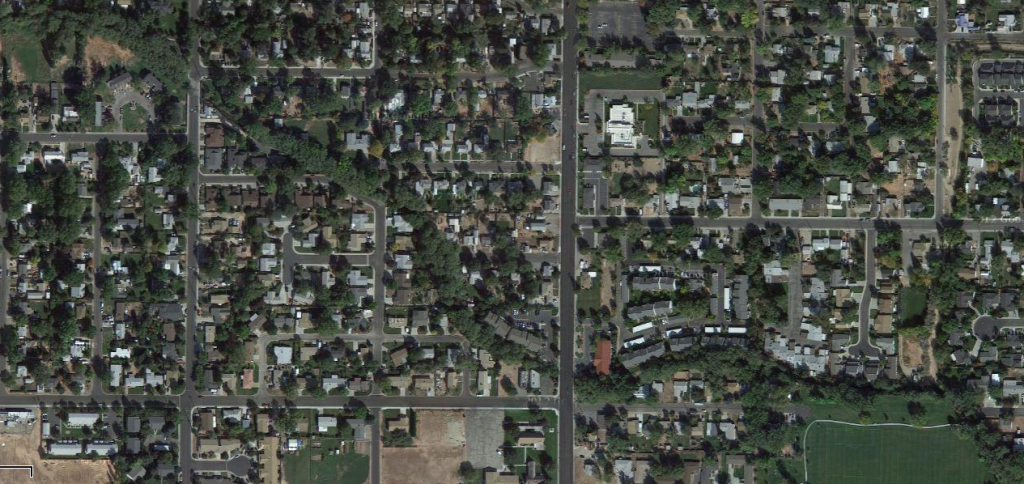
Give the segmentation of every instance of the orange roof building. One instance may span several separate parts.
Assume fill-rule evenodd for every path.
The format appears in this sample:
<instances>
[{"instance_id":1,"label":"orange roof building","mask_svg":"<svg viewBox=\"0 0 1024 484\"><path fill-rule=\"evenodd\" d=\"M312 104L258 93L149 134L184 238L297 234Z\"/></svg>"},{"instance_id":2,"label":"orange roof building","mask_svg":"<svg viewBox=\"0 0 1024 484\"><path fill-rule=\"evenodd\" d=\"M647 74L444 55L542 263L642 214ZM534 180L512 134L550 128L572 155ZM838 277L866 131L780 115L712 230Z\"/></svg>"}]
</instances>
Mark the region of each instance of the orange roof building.
<instances>
[{"instance_id":1,"label":"orange roof building","mask_svg":"<svg viewBox=\"0 0 1024 484\"><path fill-rule=\"evenodd\" d=\"M611 340L602 340L597 342L597 346L593 362L596 372L600 375L606 375L610 374L611 354Z\"/></svg>"}]
</instances>

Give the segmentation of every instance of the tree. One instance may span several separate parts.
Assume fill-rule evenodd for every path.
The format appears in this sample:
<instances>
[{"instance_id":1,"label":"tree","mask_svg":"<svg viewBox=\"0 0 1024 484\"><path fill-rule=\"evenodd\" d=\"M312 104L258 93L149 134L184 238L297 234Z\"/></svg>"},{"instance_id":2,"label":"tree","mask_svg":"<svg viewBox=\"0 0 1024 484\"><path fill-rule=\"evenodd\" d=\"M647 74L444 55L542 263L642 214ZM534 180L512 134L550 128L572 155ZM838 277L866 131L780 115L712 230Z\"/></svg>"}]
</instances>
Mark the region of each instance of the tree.
<instances>
[{"instance_id":1,"label":"tree","mask_svg":"<svg viewBox=\"0 0 1024 484\"><path fill-rule=\"evenodd\" d=\"M756 8L748 9L749 10L744 11L741 17L741 25L747 29L751 29L756 26L759 21L759 16L758 16Z\"/></svg>"}]
</instances>

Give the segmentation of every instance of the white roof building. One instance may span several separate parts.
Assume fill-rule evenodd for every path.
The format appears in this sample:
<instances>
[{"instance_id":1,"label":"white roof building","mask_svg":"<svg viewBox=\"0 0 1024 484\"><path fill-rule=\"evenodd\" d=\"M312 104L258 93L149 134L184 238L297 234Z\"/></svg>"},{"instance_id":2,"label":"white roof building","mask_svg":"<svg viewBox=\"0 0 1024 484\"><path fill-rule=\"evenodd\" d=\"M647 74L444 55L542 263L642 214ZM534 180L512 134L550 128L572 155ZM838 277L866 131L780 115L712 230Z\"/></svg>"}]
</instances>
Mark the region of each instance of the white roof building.
<instances>
[{"instance_id":1,"label":"white roof building","mask_svg":"<svg viewBox=\"0 0 1024 484\"><path fill-rule=\"evenodd\" d=\"M99 413L68 413L67 427L74 427L93 426L99 419Z\"/></svg>"},{"instance_id":2,"label":"white roof building","mask_svg":"<svg viewBox=\"0 0 1024 484\"><path fill-rule=\"evenodd\" d=\"M631 106L623 104L619 104L611 106L608 120L605 127L606 133L611 137L611 147L630 148L636 148L635 123L635 113Z\"/></svg>"}]
</instances>

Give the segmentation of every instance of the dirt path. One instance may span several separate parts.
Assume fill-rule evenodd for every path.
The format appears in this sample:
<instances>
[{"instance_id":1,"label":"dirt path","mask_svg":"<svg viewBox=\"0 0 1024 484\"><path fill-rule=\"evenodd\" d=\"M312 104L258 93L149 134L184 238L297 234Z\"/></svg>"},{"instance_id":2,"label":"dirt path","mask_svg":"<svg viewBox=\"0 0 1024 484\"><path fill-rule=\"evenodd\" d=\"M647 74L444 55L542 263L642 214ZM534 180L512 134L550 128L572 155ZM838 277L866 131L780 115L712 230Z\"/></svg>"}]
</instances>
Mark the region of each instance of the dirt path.
<instances>
[{"instance_id":1,"label":"dirt path","mask_svg":"<svg viewBox=\"0 0 1024 484\"><path fill-rule=\"evenodd\" d=\"M928 363L928 373L933 381L937 381L937 363L934 356L935 343L937 332L937 326L939 319L939 315L938 310L935 311L936 323L932 325L930 334L925 347Z\"/></svg>"},{"instance_id":2,"label":"dirt path","mask_svg":"<svg viewBox=\"0 0 1024 484\"><path fill-rule=\"evenodd\" d=\"M612 267L608 264L602 264L601 277L601 292L600 296L602 304L610 308L612 316L613 315L617 314L619 310L613 303L615 300L615 293L614 280L612 276Z\"/></svg>"},{"instance_id":3,"label":"dirt path","mask_svg":"<svg viewBox=\"0 0 1024 484\"><path fill-rule=\"evenodd\" d=\"M944 181L946 193L951 194L955 193L954 186L955 180L959 171L959 159L963 141L963 120L960 113L963 108L964 110L961 85L961 67L958 63L956 67L956 82L948 83L945 95L946 104L945 117L945 124L948 129L946 136L948 147L946 155L947 172ZM951 209L950 204L951 199L947 197L943 202L945 206L945 213L949 213ZM955 131L956 137L952 135Z\"/></svg>"}]
</instances>

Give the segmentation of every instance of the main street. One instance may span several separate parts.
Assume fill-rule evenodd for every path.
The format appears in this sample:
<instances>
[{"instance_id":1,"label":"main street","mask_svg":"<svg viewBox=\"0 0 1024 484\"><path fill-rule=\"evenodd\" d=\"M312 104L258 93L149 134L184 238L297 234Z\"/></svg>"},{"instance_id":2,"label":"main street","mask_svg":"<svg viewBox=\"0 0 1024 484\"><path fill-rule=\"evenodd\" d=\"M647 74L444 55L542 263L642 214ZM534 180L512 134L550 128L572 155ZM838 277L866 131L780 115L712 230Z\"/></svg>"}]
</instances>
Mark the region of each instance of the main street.
<instances>
[{"instance_id":1,"label":"main street","mask_svg":"<svg viewBox=\"0 0 1024 484\"><path fill-rule=\"evenodd\" d=\"M558 452L558 472L559 482L569 484L573 483L574 459L574 404L573 391L576 315L575 286L577 241L575 233L577 206L577 157L579 144L577 138L578 65L577 44L579 36L576 0L564 0L563 24L566 31L562 48L562 109L561 132L563 147L561 163L561 204L560 251L559 317Z\"/></svg>"}]
</instances>

